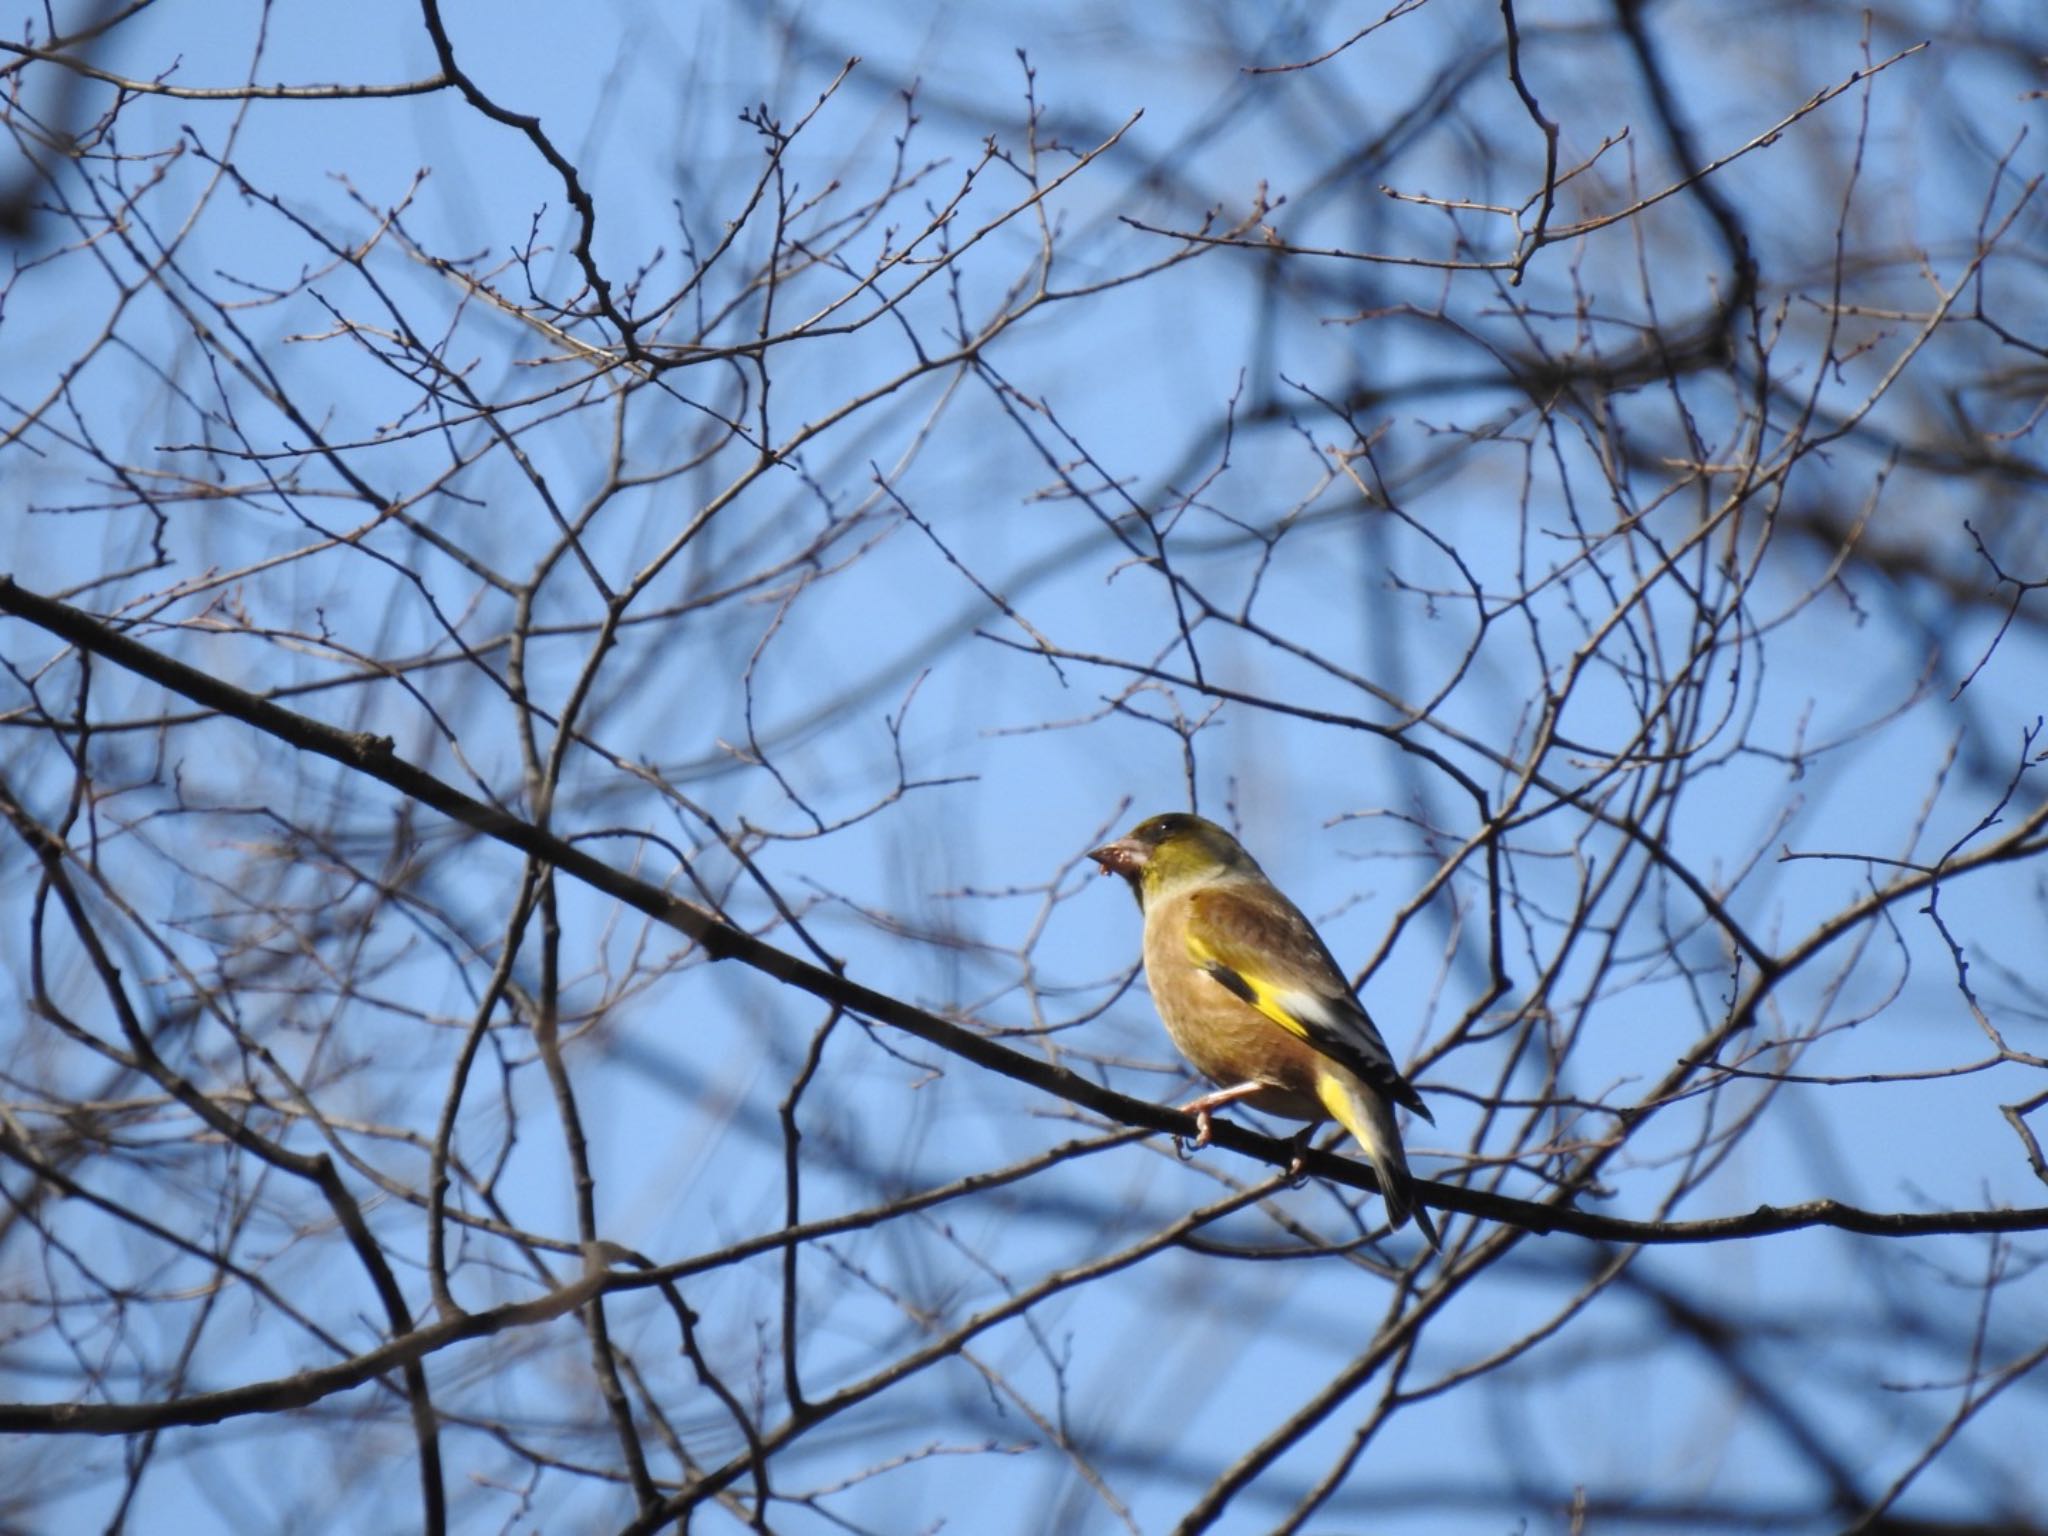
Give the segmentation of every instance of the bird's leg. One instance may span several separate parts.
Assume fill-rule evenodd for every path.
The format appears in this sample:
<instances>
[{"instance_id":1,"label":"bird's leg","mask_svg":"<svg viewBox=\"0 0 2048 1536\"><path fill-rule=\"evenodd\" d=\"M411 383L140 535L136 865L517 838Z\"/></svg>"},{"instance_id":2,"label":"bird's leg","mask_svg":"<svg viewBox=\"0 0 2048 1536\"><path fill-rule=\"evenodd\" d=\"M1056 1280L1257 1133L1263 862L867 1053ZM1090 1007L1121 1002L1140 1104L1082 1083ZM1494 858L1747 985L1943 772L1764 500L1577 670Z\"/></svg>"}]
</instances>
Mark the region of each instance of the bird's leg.
<instances>
[{"instance_id":1,"label":"bird's leg","mask_svg":"<svg viewBox=\"0 0 2048 1536\"><path fill-rule=\"evenodd\" d=\"M1249 1081L1206 1094L1181 1107L1183 1112L1194 1114L1197 1125L1197 1135L1191 1145L1191 1150L1199 1150L1209 1144L1213 1130L1212 1119L1214 1110L1262 1091L1268 1085Z\"/></svg>"}]
</instances>

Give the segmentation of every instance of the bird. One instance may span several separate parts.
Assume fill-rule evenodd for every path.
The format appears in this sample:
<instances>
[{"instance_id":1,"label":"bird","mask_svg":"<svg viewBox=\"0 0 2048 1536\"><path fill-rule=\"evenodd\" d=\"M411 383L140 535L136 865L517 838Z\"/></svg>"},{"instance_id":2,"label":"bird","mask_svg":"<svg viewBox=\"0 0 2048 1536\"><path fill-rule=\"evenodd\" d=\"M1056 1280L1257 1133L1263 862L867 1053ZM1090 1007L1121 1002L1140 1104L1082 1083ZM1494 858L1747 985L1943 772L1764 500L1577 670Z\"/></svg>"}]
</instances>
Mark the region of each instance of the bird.
<instances>
[{"instance_id":1,"label":"bird","mask_svg":"<svg viewBox=\"0 0 2048 1536\"><path fill-rule=\"evenodd\" d=\"M1166 813L1143 820L1124 836L1087 853L1104 874L1126 879L1142 910L1144 971L1157 1011L1176 1049L1217 1088L1183 1107L1197 1116L1196 1148L1210 1140L1212 1112L1231 1102L1311 1124L1333 1118L1356 1140L1374 1169L1390 1229L1400 1229L1412 1218L1433 1249L1442 1249L1435 1225L1415 1194L1393 1106L1406 1107L1433 1124L1431 1112L1396 1066L1383 1038L1314 927L1229 831L1194 814Z\"/></svg>"}]
</instances>

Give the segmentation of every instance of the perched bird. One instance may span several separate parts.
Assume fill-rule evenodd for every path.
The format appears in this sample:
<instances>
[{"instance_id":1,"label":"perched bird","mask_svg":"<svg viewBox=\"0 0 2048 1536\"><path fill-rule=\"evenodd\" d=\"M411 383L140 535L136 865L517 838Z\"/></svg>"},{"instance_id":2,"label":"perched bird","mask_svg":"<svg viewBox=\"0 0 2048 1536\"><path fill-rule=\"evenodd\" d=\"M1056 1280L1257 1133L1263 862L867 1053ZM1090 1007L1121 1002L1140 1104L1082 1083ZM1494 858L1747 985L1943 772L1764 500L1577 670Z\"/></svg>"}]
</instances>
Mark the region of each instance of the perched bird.
<instances>
[{"instance_id":1,"label":"perched bird","mask_svg":"<svg viewBox=\"0 0 2048 1536\"><path fill-rule=\"evenodd\" d=\"M1192 814L1170 813L1149 818L1123 837L1088 853L1106 874L1122 875L1133 888L1144 918L1143 958L1148 983L1166 1031L1181 1054L1219 1089L1185 1106L1198 1117L1197 1147L1208 1142L1212 1110L1238 1100L1267 1113L1314 1123L1333 1117L1358 1142L1375 1170L1391 1228L1401 1228L1412 1216L1433 1248L1441 1245L1427 1210L1416 1202L1393 1108L1402 1104L1433 1123L1433 1117L1395 1065L1383 1040L1314 927L1227 830Z\"/></svg>"}]
</instances>

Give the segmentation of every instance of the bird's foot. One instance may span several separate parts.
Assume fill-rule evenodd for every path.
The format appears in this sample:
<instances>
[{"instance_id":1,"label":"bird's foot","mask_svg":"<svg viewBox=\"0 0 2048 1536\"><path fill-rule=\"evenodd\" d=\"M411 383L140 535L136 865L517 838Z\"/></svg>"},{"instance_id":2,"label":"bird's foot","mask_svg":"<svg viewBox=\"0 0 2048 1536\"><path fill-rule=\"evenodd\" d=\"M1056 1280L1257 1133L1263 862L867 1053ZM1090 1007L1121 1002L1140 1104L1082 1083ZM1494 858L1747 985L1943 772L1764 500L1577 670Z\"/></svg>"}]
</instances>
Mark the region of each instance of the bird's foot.
<instances>
[{"instance_id":1,"label":"bird's foot","mask_svg":"<svg viewBox=\"0 0 2048 1536\"><path fill-rule=\"evenodd\" d=\"M1177 1155L1184 1160L1190 1160L1211 1142L1213 1134L1213 1114L1210 1109L1190 1106L1190 1110L1195 1115L1197 1131L1192 1139L1175 1136L1174 1141Z\"/></svg>"},{"instance_id":2,"label":"bird's foot","mask_svg":"<svg viewBox=\"0 0 2048 1536\"><path fill-rule=\"evenodd\" d=\"M1310 1177L1306 1170L1305 1154L1310 1144L1310 1140L1317 1127L1315 1123L1310 1123L1290 1139L1295 1150L1286 1171L1289 1187L1296 1190L1305 1187Z\"/></svg>"},{"instance_id":3,"label":"bird's foot","mask_svg":"<svg viewBox=\"0 0 2048 1536\"><path fill-rule=\"evenodd\" d=\"M1176 1147L1182 1157L1189 1157L1211 1143L1213 1132L1213 1113L1217 1109L1260 1092L1266 1085L1256 1082L1245 1082L1206 1094L1182 1106L1182 1112L1194 1115L1196 1123L1196 1134L1191 1144L1176 1136Z\"/></svg>"}]
</instances>

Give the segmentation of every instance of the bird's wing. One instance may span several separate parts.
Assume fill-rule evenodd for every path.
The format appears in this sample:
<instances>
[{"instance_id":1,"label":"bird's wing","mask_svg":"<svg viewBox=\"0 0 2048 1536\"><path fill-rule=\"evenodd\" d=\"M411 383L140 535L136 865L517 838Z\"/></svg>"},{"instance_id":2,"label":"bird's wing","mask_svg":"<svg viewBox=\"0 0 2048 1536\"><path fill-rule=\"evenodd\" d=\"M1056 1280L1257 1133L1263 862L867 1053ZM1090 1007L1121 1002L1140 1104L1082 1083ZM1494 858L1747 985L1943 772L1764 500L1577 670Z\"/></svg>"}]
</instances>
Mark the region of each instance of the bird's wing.
<instances>
[{"instance_id":1,"label":"bird's wing","mask_svg":"<svg viewBox=\"0 0 2048 1536\"><path fill-rule=\"evenodd\" d=\"M1434 1123L1415 1089L1401 1076L1378 1029L1350 991L1339 968L1308 920L1276 891L1269 896L1252 896L1225 883L1190 893L1186 934L1190 957L1199 968L1278 1025L1359 1075L1370 1086Z\"/></svg>"}]
</instances>

